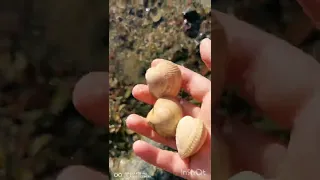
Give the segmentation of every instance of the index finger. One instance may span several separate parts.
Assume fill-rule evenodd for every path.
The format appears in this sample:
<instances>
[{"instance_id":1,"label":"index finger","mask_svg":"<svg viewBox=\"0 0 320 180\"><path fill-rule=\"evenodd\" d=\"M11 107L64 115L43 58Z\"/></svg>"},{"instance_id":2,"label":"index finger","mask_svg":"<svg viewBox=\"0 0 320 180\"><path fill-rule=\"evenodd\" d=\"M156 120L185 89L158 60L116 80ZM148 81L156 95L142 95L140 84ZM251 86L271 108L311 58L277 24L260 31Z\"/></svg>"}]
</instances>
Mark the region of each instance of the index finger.
<instances>
[{"instance_id":1,"label":"index finger","mask_svg":"<svg viewBox=\"0 0 320 180\"><path fill-rule=\"evenodd\" d=\"M207 38L203 40L202 40L200 44L200 52L201 58L205 64L208 69L211 70L211 40Z\"/></svg>"},{"instance_id":2,"label":"index finger","mask_svg":"<svg viewBox=\"0 0 320 180\"><path fill-rule=\"evenodd\" d=\"M180 65L177 66L180 68L182 75L182 88L196 100L200 102L202 102L204 97L211 89L211 81L208 79L195 72L188 69ZM160 63L162 61L164 61L164 59L154 59L151 65L153 67Z\"/></svg>"}]
</instances>

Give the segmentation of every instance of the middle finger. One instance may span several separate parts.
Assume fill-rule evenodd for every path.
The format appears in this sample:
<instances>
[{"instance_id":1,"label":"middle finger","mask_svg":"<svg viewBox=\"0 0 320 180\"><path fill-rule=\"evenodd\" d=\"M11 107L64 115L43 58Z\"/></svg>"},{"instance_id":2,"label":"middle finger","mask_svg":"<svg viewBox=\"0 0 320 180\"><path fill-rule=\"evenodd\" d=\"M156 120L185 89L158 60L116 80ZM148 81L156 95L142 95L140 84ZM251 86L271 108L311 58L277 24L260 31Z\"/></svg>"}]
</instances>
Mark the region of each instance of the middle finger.
<instances>
[{"instance_id":1,"label":"middle finger","mask_svg":"<svg viewBox=\"0 0 320 180\"><path fill-rule=\"evenodd\" d=\"M132 93L133 95L136 99L146 103L152 105L156 102L156 98L154 97L150 94L148 86L143 84L138 84L133 88ZM197 117L200 111L200 107L197 106L185 100L181 99L180 100L180 104L183 110L184 115L192 116L193 117Z\"/></svg>"}]
</instances>

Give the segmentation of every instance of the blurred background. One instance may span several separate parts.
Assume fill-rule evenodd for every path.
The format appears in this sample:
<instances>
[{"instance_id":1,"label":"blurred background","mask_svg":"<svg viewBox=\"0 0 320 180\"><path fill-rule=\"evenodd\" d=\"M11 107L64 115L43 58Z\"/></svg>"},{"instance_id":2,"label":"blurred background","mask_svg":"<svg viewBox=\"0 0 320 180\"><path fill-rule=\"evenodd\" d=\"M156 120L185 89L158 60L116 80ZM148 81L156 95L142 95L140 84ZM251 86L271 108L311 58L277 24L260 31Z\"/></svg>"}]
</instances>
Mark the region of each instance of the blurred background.
<instances>
[{"instance_id":1,"label":"blurred background","mask_svg":"<svg viewBox=\"0 0 320 180\"><path fill-rule=\"evenodd\" d=\"M145 116L151 107L134 99L131 94L132 87L138 83L144 83L144 74L153 59L161 57L183 65L209 78L210 74L199 58L198 42L202 39L210 35L210 7L235 16L283 39L302 49L320 61L320 44L319 33L295 0L217 0L211 2L206 0L192 2L173 0L171 5L162 0L151 0L137 1L133 4L123 0L54 0L13 0L9 1L0 1L0 169L0 180L53 180L62 169L70 165L82 164L111 176L115 172L138 172L145 173L149 179L181 179L144 162L132 154L132 143L139 138L165 149L169 149L125 128L125 119L131 112ZM109 71L110 88L109 129L95 126L82 117L74 108L71 99L71 95L74 85L81 76L92 71ZM288 132L280 129L256 112L238 96L234 90L226 90L217 111L229 116L247 116L250 121L244 123L252 123L269 133L282 137L284 141L288 141ZM186 94L182 92L181 96L195 103ZM188 18L183 16L183 12L188 13ZM188 24L182 24L186 18Z\"/></svg>"},{"instance_id":2,"label":"blurred background","mask_svg":"<svg viewBox=\"0 0 320 180\"><path fill-rule=\"evenodd\" d=\"M78 114L72 103L71 96L74 85L83 75L91 71L102 70L107 71L107 50L108 42L106 38L108 34L108 2L99 0L11 0L7 1L1 0L0 5L0 144L0 180L53 180L58 172L66 166L74 164L84 164L99 170L106 172L108 159L107 140L97 140L106 130L97 128Z\"/></svg>"}]
</instances>

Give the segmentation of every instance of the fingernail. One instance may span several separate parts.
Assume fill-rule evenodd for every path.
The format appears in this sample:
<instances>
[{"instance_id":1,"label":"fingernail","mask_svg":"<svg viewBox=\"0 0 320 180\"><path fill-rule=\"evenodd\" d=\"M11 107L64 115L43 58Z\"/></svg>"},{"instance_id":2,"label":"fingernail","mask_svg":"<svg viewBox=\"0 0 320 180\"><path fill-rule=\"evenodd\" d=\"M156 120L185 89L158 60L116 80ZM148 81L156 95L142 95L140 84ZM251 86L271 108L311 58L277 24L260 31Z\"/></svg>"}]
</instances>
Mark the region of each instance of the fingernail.
<instances>
[{"instance_id":1,"label":"fingernail","mask_svg":"<svg viewBox=\"0 0 320 180\"><path fill-rule=\"evenodd\" d=\"M128 116L127 117L125 120L126 123L128 121L128 119L132 119L133 114L131 114Z\"/></svg>"},{"instance_id":2,"label":"fingernail","mask_svg":"<svg viewBox=\"0 0 320 180\"><path fill-rule=\"evenodd\" d=\"M206 43L210 43L211 40L209 38L205 38L199 43L201 44Z\"/></svg>"}]
</instances>

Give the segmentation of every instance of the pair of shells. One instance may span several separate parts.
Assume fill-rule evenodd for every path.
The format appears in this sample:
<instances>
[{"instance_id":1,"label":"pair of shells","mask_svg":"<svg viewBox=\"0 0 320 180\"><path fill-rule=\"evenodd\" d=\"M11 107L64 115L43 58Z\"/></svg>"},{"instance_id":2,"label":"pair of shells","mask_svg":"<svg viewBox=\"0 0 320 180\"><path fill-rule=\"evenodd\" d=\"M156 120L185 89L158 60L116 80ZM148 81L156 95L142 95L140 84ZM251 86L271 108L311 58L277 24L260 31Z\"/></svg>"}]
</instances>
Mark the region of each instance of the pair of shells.
<instances>
[{"instance_id":1,"label":"pair of shells","mask_svg":"<svg viewBox=\"0 0 320 180\"><path fill-rule=\"evenodd\" d=\"M170 61L163 61L156 66L147 70L145 77L151 94L157 98L153 108L148 114L146 118L150 126L160 135L164 137L175 137L178 153L181 158L186 158L191 156L198 152L201 147L204 143L207 136L207 130L202 120L188 116L183 116L183 111L181 106L176 97L180 91L182 80L181 72L178 66Z\"/></svg>"}]
</instances>

